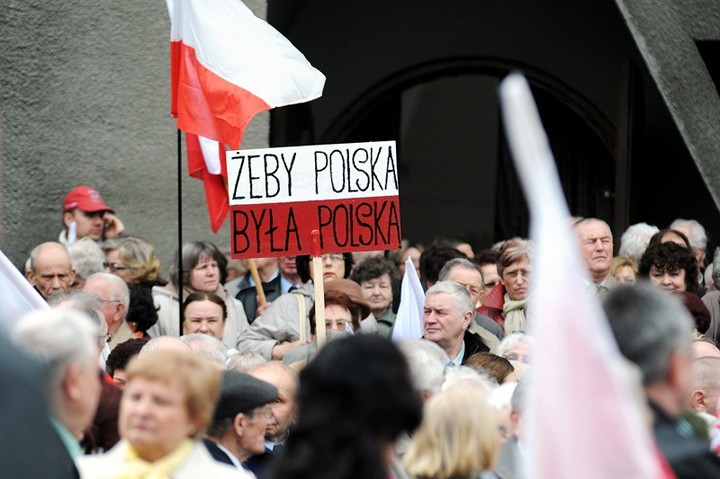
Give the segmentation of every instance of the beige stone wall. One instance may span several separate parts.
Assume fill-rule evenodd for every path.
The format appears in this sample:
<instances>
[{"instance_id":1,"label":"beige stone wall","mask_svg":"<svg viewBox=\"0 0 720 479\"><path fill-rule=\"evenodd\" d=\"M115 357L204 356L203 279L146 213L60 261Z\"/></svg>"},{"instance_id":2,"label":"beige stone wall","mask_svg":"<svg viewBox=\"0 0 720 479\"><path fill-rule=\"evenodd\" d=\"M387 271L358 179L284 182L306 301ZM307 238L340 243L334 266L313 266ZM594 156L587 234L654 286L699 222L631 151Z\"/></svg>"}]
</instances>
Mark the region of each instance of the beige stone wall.
<instances>
[{"instance_id":1,"label":"beige stone wall","mask_svg":"<svg viewBox=\"0 0 720 479\"><path fill-rule=\"evenodd\" d=\"M169 113L169 43L170 25L165 2L117 2L105 0L46 1L34 0L5 0L0 11L0 165L0 247L18 267L35 244L56 238L61 228L61 205L64 194L76 184L87 184L99 190L125 222L128 232L144 236L156 244L162 262L169 263L177 247L177 136L174 122ZM184 163L183 180L184 239L207 239L223 247L229 244L228 225L216 236L210 231L201 182L188 177ZM243 148L268 146L269 116L265 114L257 117L249 127ZM247 4L260 16L265 16L266 1L248 0Z\"/></svg>"}]
</instances>

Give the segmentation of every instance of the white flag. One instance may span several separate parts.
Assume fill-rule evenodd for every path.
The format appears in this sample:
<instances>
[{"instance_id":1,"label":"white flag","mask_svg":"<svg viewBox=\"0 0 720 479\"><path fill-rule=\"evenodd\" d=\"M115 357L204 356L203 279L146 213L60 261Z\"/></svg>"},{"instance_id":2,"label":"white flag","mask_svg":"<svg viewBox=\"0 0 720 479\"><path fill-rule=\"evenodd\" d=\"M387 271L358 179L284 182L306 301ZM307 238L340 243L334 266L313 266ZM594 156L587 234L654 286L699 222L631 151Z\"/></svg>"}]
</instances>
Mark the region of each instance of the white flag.
<instances>
[{"instance_id":1,"label":"white flag","mask_svg":"<svg viewBox=\"0 0 720 479\"><path fill-rule=\"evenodd\" d=\"M392 336L393 341L397 341L407 339L419 339L423 337L423 315L425 295L419 279L412 259L408 258L405 264L405 272L402 283L401 290L401 299L394 326Z\"/></svg>"}]
</instances>

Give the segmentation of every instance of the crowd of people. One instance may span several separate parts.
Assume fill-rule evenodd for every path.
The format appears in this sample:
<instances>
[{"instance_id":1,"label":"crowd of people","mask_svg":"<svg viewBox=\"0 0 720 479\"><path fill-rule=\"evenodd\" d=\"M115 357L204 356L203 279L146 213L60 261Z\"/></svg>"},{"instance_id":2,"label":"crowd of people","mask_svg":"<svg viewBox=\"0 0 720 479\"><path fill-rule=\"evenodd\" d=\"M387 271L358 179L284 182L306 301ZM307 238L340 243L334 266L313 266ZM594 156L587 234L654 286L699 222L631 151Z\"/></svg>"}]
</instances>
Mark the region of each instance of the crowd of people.
<instances>
[{"instance_id":1,"label":"crowd of people","mask_svg":"<svg viewBox=\"0 0 720 479\"><path fill-rule=\"evenodd\" d=\"M36 361L46 393L50 423L33 418L43 442L13 458L19 477L144 478L246 477L269 478L459 479L528 477L523 416L536 343L528 331L543 321L533 315L533 243L525 238L510 238L477 252L462 239L441 237L426 247L406 240L401 250L358 254L334 252L323 253L319 272L309 256L257 258L253 265L229 258L208 241L189 241L168 264L167 280L152 242L128 233L114 211L94 189L81 185L66 195L62 216L65 227L57 239L32 248L24 270L28 282L52 307L20 317L10 332L11 345ZM720 252L706 263L707 234L697 221L679 219L663 230L644 223L630 226L621 236L616 255L613 231L599 218L574 218L572 224L587 271L579 276L589 294L601 302L621 353L639 371L643 410L654 433L658 462L666 477L691 478L720 477L720 427L717 419L720 379ZM425 290L421 338L394 338L406 261L415 267ZM324 310L315 308L315 289L322 282ZM326 344L317 340L318 331L325 331ZM31 460L40 448L45 460ZM38 376L34 368L25 378Z\"/></svg>"}]
</instances>

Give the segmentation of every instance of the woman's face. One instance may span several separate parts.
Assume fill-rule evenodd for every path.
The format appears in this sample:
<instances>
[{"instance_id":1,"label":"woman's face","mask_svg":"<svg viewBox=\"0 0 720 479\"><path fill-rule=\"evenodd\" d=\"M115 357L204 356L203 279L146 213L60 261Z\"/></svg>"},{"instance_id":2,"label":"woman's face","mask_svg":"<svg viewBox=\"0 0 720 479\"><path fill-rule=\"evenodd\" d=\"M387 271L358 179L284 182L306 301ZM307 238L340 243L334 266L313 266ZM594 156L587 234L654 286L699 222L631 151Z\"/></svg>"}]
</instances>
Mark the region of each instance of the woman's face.
<instances>
[{"instance_id":1,"label":"woman's face","mask_svg":"<svg viewBox=\"0 0 720 479\"><path fill-rule=\"evenodd\" d=\"M323 254L321 258L323 272L322 281L328 281L338 279L343 279L345 276L345 263L343 253L333 253L331 254ZM310 276L315 283L319 280L315 275L312 258L308 266Z\"/></svg>"},{"instance_id":2,"label":"woman's face","mask_svg":"<svg viewBox=\"0 0 720 479\"><path fill-rule=\"evenodd\" d=\"M344 332L349 330L353 331L352 317L351 312L345 308L339 305L327 305L325 308L325 326L327 331L335 330Z\"/></svg>"},{"instance_id":3,"label":"woman's face","mask_svg":"<svg viewBox=\"0 0 720 479\"><path fill-rule=\"evenodd\" d=\"M507 292L511 300L518 301L526 299L529 293L529 280L531 272L529 266L528 258L523 258L513 263L503 270L502 278Z\"/></svg>"},{"instance_id":4,"label":"woman's face","mask_svg":"<svg viewBox=\"0 0 720 479\"><path fill-rule=\"evenodd\" d=\"M223 311L221 306L209 300L204 300L200 301L194 301L185 307L183 327L183 334L188 334L199 333L212 336L219 340L222 340L225 323L225 318L223 318Z\"/></svg>"},{"instance_id":5,"label":"woman's face","mask_svg":"<svg viewBox=\"0 0 720 479\"><path fill-rule=\"evenodd\" d=\"M393 299L391 279L387 273L381 276L361 283L361 291L362 297L369 305L374 315L379 318L389 306Z\"/></svg>"},{"instance_id":6,"label":"woman's face","mask_svg":"<svg viewBox=\"0 0 720 479\"><path fill-rule=\"evenodd\" d=\"M679 269L672 271L664 270L660 269L653 265L650 267L649 276L650 282L659 286L663 289L670 291L682 292L686 291L685 274L685 269Z\"/></svg>"},{"instance_id":7,"label":"woman's face","mask_svg":"<svg viewBox=\"0 0 720 479\"><path fill-rule=\"evenodd\" d=\"M634 284L636 281L636 276L634 271L631 266L626 265L621 267L615 272L614 276L616 280L623 283L627 283Z\"/></svg>"},{"instance_id":8,"label":"woman's face","mask_svg":"<svg viewBox=\"0 0 720 479\"><path fill-rule=\"evenodd\" d=\"M120 258L118 250L114 249L115 250L109 250L106 254L106 261L107 265L105 272L117 275L127 283L132 283L132 272Z\"/></svg>"},{"instance_id":9,"label":"woman's face","mask_svg":"<svg viewBox=\"0 0 720 479\"><path fill-rule=\"evenodd\" d=\"M184 439L191 437L196 432L197 426L189 415L186 402L186 392L179 379L175 378L165 381L137 377L126 384L121 400L118 425L121 437L127 440L137 451L140 458L150 462L163 458L176 449Z\"/></svg>"},{"instance_id":10,"label":"woman's face","mask_svg":"<svg viewBox=\"0 0 720 479\"><path fill-rule=\"evenodd\" d=\"M189 278L189 287L195 291L211 293L216 291L219 285L220 273L218 264L213 258L206 256L202 256L197 265L191 270Z\"/></svg>"}]
</instances>

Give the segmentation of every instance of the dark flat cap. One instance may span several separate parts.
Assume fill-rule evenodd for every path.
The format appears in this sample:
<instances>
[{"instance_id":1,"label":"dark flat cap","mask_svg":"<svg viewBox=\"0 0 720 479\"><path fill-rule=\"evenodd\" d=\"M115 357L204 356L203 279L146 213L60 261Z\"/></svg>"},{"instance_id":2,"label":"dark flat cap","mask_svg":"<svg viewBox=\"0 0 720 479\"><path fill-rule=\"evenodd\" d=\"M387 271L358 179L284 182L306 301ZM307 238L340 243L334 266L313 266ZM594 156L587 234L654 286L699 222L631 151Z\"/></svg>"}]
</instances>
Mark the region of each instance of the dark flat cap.
<instances>
[{"instance_id":1,"label":"dark flat cap","mask_svg":"<svg viewBox=\"0 0 720 479\"><path fill-rule=\"evenodd\" d=\"M260 406L276 401L278 398L278 391L275 386L246 374L235 371L224 371L220 398L215 411L214 419L219 419L233 417L239 413L247 413Z\"/></svg>"}]
</instances>

